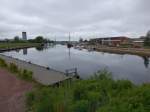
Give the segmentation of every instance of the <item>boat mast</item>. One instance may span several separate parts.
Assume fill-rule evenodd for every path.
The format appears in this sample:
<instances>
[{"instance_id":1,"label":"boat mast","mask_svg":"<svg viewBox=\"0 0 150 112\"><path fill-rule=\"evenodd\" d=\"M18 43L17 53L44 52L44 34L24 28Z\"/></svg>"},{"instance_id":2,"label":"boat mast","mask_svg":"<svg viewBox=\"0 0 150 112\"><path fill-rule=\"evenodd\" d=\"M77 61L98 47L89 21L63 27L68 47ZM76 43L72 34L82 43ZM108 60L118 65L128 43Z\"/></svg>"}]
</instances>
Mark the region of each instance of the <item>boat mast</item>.
<instances>
[{"instance_id":1,"label":"boat mast","mask_svg":"<svg viewBox=\"0 0 150 112\"><path fill-rule=\"evenodd\" d=\"M69 34L69 44L70 42L70 37L71 39L70 35L70 31Z\"/></svg>"},{"instance_id":2,"label":"boat mast","mask_svg":"<svg viewBox=\"0 0 150 112\"><path fill-rule=\"evenodd\" d=\"M69 32L69 42L67 42L67 47L70 48L72 47L71 41L71 37Z\"/></svg>"}]
</instances>

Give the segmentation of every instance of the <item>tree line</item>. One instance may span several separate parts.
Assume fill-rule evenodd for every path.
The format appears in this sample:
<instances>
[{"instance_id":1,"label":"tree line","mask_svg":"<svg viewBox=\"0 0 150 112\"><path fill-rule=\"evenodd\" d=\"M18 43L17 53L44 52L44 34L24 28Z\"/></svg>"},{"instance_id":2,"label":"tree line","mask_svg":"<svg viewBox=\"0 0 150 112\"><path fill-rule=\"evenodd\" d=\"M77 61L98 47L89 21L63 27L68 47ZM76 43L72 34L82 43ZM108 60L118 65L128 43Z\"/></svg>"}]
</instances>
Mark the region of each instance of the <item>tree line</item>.
<instances>
[{"instance_id":1,"label":"tree line","mask_svg":"<svg viewBox=\"0 0 150 112\"><path fill-rule=\"evenodd\" d=\"M150 32L149 30L146 36L145 35L144 46L150 46Z\"/></svg>"},{"instance_id":2,"label":"tree line","mask_svg":"<svg viewBox=\"0 0 150 112\"><path fill-rule=\"evenodd\" d=\"M3 42L7 42L8 44L8 42L15 43L28 43L26 42L35 43L51 43L55 42L51 40L43 37L44 36L38 36L33 39L24 40L20 38L18 37L20 36L16 36L12 39L7 39L3 40Z\"/></svg>"}]
</instances>

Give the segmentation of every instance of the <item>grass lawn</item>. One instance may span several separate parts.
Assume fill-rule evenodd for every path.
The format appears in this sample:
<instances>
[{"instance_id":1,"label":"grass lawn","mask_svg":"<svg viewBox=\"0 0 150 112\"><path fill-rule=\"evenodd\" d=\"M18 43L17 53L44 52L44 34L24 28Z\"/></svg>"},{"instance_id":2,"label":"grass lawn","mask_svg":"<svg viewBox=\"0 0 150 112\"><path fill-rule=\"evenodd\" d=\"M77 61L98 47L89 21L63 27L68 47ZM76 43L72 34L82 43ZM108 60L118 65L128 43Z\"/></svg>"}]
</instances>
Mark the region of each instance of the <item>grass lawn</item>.
<instances>
[{"instance_id":1,"label":"grass lawn","mask_svg":"<svg viewBox=\"0 0 150 112\"><path fill-rule=\"evenodd\" d=\"M37 46L41 44L38 43L0 43L0 49L14 48L24 47Z\"/></svg>"}]
</instances>

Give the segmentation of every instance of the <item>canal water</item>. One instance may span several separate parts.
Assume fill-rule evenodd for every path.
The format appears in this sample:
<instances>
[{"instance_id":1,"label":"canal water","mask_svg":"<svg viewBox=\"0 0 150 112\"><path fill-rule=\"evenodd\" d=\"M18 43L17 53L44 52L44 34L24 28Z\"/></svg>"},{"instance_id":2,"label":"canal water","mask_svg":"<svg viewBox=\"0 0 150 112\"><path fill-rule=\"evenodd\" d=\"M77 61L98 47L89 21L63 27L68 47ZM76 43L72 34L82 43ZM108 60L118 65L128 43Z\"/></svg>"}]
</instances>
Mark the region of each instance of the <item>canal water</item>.
<instances>
[{"instance_id":1,"label":"canal water","mask_svg":"<svg viewBox=\"0 0 150 112\"><path fill-rule=\"evenodd\" d=\"M52 68L60 71L65 72L66 69L77 68L79 74L81 78L86 79L84 78L88 78L91 76L96 72L100 70L104 70L105 69L112 73L113 78L116 79L128 79L132 81L133 83L138 84L150 82L150 67L149 62L150 64L150 58L146 57L142 57L134 55L127 55L115 54L100 52L93 51L89 51L85 49L81 50L75 49L73 48L69 49L65 46L61 45L57 45L53 46L46 46L42 48L31 48L14 51L13 51L2 53L8 56L10 56L23 60L27 61L31 61L33 63Z\"/></svg>"}]
</instances>

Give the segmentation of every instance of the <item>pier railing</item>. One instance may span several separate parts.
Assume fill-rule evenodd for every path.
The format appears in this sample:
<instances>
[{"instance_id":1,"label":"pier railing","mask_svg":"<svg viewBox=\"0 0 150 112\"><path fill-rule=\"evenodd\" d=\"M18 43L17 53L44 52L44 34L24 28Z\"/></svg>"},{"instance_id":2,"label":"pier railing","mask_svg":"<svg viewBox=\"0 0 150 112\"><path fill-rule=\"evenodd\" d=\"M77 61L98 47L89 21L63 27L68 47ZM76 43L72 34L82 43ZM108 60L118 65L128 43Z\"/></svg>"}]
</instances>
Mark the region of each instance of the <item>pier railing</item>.
<instances>
[{"instance_id":1,"label":"pier railing","mask_svg":"<svg viewBox=\"0 0 150 112\"><path fill-rule=\"evenodd\" d=\"M79 78L77 70L77 68L73 68L71 69L67 69L66 72L66 76Z\"/></svg>"}]
</instances>

